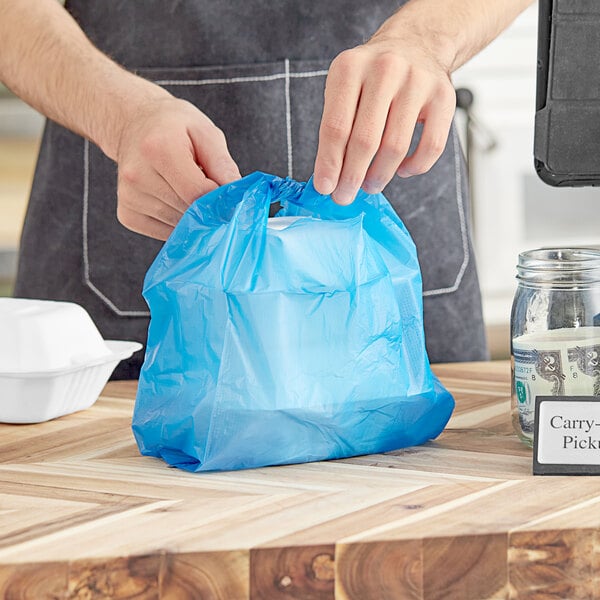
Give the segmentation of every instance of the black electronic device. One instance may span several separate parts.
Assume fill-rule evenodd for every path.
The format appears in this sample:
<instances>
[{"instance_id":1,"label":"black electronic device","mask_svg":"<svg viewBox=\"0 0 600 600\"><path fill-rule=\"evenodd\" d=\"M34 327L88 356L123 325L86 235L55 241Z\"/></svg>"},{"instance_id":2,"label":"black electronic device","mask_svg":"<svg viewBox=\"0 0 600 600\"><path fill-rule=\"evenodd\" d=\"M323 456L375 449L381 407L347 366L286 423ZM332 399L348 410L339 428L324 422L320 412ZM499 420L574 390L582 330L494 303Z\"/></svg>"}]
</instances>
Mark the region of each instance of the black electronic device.
<instances>
[{"instance_id":1,"label":"black electronic device","mask_svg":"<svg viewBox=\"0 0 600 600\"><path fill-rule=\"evenodd\" d=\"M539 0L537 83L534 153L536 171L543 181L554 186L581 186L600 185L600 0Z\"/></svg>"}]
</instances>

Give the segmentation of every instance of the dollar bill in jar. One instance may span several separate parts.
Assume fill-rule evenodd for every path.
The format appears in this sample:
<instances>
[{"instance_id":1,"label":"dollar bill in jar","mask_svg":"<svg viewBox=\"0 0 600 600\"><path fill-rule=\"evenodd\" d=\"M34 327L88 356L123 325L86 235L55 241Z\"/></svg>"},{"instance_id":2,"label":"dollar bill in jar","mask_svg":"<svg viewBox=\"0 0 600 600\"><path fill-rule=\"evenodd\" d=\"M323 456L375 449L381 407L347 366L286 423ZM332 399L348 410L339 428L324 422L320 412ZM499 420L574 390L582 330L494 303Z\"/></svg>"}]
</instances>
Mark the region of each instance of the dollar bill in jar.
<instances>
[{"instance_id":1,"label":"dollar bill in jar","mask_svg":"<svg viewBox=\"0 0 600 600\"><path fill-rule=\"evenodd\" d=\"M527 441L533 441L535 400L536 396L589 396L600 395L600 327L581 327L579 328L563 328L522 335L512 340L513 396L513 419Z\"/></svg>"},{"instance_id":2,"label":"dollar bill in jar","mask_svg":"<svg viewBox=\"0 0 600 600\"><path fill-rule=\"evenodd\" d=\"M519 255L516 278L518 282L511 310L512 376L511 410L516 434L529 446L533 445L535 397L540 396L600 396L600 247L548 247L523 251Z\"/></svg>"}]
</instances>

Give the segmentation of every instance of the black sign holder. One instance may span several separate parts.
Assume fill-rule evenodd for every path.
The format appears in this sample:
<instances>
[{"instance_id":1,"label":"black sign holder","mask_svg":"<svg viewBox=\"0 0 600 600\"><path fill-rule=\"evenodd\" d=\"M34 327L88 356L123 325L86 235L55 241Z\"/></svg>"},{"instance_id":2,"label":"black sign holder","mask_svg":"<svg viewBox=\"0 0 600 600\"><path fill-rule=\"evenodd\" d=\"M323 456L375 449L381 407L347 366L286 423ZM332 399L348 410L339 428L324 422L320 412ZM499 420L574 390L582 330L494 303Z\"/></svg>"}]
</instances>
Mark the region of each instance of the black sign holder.
<instances>
[{"instance_id":1,"label":"black sign holder","mask_svg":"<svg viewBox=\"0 0 600 600\"><path fill-rule=\"evenodd\" d=\"M536 475L600 475L600 452L599 455L599 464L562 464L540 463L538 460L538 446L540 439L539 433L540 421L540 407L543 402L555 402L576 401L580 403L592 403L596 404L600 402L600 398L587 396L537 396L535 399L534 442L533 451L533 474Z\"/></svg>"}]
</instances>

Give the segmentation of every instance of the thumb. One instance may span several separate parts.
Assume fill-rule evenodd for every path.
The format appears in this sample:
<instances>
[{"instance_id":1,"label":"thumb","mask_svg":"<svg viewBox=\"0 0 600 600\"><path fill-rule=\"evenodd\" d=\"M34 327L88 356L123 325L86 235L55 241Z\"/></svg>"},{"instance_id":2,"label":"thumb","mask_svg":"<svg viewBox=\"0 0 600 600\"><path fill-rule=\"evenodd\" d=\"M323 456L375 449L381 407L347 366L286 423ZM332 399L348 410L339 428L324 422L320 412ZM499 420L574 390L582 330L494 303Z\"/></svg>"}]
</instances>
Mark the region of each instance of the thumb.
<instances>
[{"instance_id":1,"label":"thumb","mask_svg":"<svg viewBox=\"0 0 600 600\"><path fill-rule=\"evenodd\" d=\"M197 163L201 166L204 172L208 178L214 181L219 185L223 185L241 178L240 171L236 163L230 155L224 133L207 118L207 123L202 127L193 129L189 131L190 138L193 145Z\"/></svg>"}]
</instances>

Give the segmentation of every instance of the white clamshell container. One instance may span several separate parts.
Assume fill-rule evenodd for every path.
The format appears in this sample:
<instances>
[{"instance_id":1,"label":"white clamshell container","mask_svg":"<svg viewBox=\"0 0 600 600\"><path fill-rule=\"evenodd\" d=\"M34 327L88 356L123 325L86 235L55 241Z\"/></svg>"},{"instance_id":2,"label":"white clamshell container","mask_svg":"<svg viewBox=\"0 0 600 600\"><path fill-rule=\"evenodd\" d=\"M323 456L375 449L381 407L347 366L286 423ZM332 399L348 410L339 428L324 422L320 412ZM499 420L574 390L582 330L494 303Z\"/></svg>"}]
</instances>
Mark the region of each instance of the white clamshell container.
<instances>
[{"instance_id":1,"label":"white clamshell container","mask_svg":"<svg viewBox=\"0 0 600 600\"><path fill-rule=\"evenodd\" d=\"M137 342L104 340L87 312L80 305L64 302L8 298L0 298L0 423L37 423L88 408L95 402L117 364L122 360L129 357L143 346Z\"/></svg>"}]
</instances>

